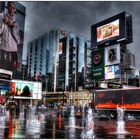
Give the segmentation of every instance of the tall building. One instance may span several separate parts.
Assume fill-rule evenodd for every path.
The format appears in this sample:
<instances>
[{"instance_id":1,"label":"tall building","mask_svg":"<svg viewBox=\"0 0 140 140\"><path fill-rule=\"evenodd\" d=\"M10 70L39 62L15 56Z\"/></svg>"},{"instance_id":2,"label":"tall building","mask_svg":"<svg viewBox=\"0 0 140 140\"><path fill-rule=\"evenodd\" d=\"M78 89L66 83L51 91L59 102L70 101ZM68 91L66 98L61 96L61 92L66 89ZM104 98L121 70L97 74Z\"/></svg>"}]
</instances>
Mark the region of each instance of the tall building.
<instances>
[{"instance_id":1,"label":"tall building","mask_svg":"<svg viewBox=\"0 0 140 140\"><path fill-rule=\"evenodd\" d=\"M32 41L28 44L28 58L27 56L28 60L27 62L28 68L28 79L30 80L34 80L38 81L42 79L41 78L42 76L47 74L47 69L48 63L47 65L48 61L47 62L48 58L48 54L47 47L48 39L48 35L46 34L42 36L37 39L36 39Z\"/></svg>"},{"instance_id":2,"label":"tall building","mask_svg":"<svg viewBox=\"0 0 140 140\"><path fill-rule=\"evenodd\" d=\"M21 70L22 62L22 57L23 47L24 33L25 19L26 8L21 4L20 3L15 1L14 4L15 2L16 10L16 16L15 16L17 23L18 21L20 31L20 35L21 43L18 47L18 70ZM2 12L6 12L7 10L7 1L3 2L1 0L0 5L0 13Z\"/></svg>"},{"instance_id":3,"label":"tall building","mask_svg":"<svg viewBox=\"0 0 140 140\"><path fill-rule=\"evenodd\" d=\"M46 87L48 91L52 91L65 90L69 89L73 90L77 90L79 86L83 86L85 78L85 72L87 68L87 61L89 61L90 60L86 58L87 56L86 51L90 46L90 42L80 36L76 36L75 34L61 30L53 30L48 33L30 42L28 46L28 70L29 78L32 78L38 80L36 75L39 75L39 77L43 75L45 76L47 80L46 80L48 87Z\"/></svg>"}]
</instances>

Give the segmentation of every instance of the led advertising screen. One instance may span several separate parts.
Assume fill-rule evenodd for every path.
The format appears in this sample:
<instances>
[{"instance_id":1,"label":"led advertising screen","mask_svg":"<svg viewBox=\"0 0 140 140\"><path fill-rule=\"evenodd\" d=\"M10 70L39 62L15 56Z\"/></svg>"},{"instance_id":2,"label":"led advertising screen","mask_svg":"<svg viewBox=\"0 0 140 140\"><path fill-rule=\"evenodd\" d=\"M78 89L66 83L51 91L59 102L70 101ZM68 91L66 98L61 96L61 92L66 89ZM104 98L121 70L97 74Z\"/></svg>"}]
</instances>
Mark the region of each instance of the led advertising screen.
<instances>
[{"instance_id":1,"label":"led advertising screen","mask_svg":"<svg viewBox=\"0 0 140 140\"><path fill-rule=\"evenodd\" d=\"M103 40L118 36L119 36L119 20L120 19L116 20L107 24L104 25L97 28L97 42L103 41Z\"/></svg>"},{"instance_id":2,"label":"led advertising screen","mask_svg":"<svg viewBox=\"0 0 140 140\"><path fill-rule=\"evenodd\" d=\"M1 11L0 18L0 68L6 70L12 71L16 70L21 67L22 56L22 52L24 39L24 32L25 14L25 7L21 4L17 2L10 2L4 1L6 2L2 2L2 7L3 11ZM12 8L17 11L13 13L12 14L12 10L9 10ZM13 17L9 16L9 15L13 14Z\"/></svg>"},{"instance_id":3,"label":"led advertising screen","mask_svg":"<svg viewBox=\"0 0 140 140\"><path fill-rule=\"evenodd\" d=\"M120 42L123 42L127 44L132 42L133 41L132 24L132 17L129 13L125 12L123 12L121 13L116 15L102 21L95 24L91 26L91 46L94 48L98 47L105 46L113 44Z\"/></svg>"},{"instance_id":4,"label":"led advertising screen","mask_svg":"<svg viewBox=\"0 0 140 140\"><path fill-rule=\"evenodd\" d=\"M121 78L120 77L120 66L118 65L114 65L110 66L106 66L105 69L105 78L106 80L111 79Z\"/></svg>"},{"instance_id":5,"label":"led advertising screen","mask_svg":"<svg viewBox=\"0 0 140 140\"><path fill-rule=\"evenodd\" d=\"M62 49L63 45L61 41L59 44L59 55L62 54Z\"/></svg>"},{"instance_id":6,"label":"led advertising screen","mask_svg":"<svg viewBox=\"0 0 140 140\"><path fill-rule=\"evenodd\" d=\"M120 44L115 44L117 45L113 45L105 48L105 66L110 65L119 64L120 62Z\"/></svg>"},{"instance_id":7,"label":"led advertising screen","mask_svg":"<svg viewBox=\"0 0 140 140\"><path fill-rule=\"evenodd\" d=\"M12 92L13 95L14 93L15 98L19 98L32 99L41 99L42 97L42 84L39 82L22 81L20 80L12 80L11 88Z\"/></svg>"}]
</instances>

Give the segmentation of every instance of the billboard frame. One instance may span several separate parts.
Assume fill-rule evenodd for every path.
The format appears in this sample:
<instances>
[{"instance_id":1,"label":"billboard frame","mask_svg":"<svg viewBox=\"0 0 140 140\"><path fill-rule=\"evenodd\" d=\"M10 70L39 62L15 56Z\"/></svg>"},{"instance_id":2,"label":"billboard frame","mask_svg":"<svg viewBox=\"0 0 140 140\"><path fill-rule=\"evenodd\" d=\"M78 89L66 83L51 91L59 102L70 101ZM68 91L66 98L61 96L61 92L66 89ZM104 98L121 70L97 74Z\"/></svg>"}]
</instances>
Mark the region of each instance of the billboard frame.
<instances>
[{"instance_id":1,"label":"billboard frame","mask_svg":"<svg viewBox=\"0 0 140 140\"><path fill-rule=\"evenodd\" d=\"M116 15L102 21L95 24L91 26L91 45L92 47L109 45L109 44L119 42L125 42L126 44L131 43L133 39L132 38L132 17L129 13L125 12L123 12L121 13ZM112 37L107 39L105 39L99 42L97 42L97 28L101 27L102 26L106 25L114 21L117 21L115 20L119 20L119 36Z\"/></svg>"}]
</instances>

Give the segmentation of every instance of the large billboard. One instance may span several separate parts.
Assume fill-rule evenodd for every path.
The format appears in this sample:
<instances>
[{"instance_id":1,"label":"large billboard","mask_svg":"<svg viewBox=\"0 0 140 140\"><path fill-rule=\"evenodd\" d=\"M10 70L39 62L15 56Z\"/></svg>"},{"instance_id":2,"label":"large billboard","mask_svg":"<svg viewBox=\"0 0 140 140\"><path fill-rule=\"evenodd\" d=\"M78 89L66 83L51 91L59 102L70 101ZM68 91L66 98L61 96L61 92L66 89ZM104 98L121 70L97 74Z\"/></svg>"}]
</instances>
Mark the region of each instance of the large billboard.
<instances>
[{"instance_id":1,"label":"large billboard","mask_svg":"<svg viewBox=\"0 0 140 140\"><path fill-rule=\"evenodd\" d=\"M125 12L123 12L119 14L95 24L91 27L91 45L92 47L108 45L109 44L118 42L131 43L133 39L132 34L132 17L129 13Z\"/></svg>"},{"instance_id":2,"label":"large billboard","mask_svg":"<svg viewBox=\"0 0 140 140\"><path fill-rule=\"evenodd\" d=\"M97 42L103 41L103 40L118 36L119 36L119 28L120 24L119 23L119 19L118 19L114 21L99 27L97 27Z\"/></svg>"},{"instance_id":3,"label":"large billboard","mask_svg":"<svg viewBox=\"0 0 140 140\"><path fill-rule=\"evenodd\" d=\"M97 50L96 50L92 52L92 58L91 62L92 60L91 65L92 63L91 68L91 74L92 80L97 81L105 79L104 78L104 48L102 48Z\"/></svg>"},{"instance_id":4,"label":"large billboard","mask_svg":"<svg viewBox=\"0 0 140 140\"><path fill-rule=\"evenodd\" d=\"M111 79L115 79L120 78L121 74L120 67L119 65L114 65L110 66L105 66L105 78L106 80Z\"/></svg>"},{"instance_id":5,"label":"large billboard","mask_svg":"<svg viewBox=\"0 0 140 140\"><path fill-rule=\"evenodd\" d=\"M10 1L12 2L3 2L3 12L0 13L0 67L1 69L13 71L18 69L21 65L23 43L24 33L25 14L25 7L20 4L20 3ZM10 10L11 9L13 10Z\"/></svg>"},{"instance_id":6,"label":"large billboard","mask_svg":"<svg viewBox=\"0 0 140 140\"><path fill-rule=\"evenodd\" d=\"M113 45L105 48L105 64L106 66L109 65L119 64L120 62L120 44L115 44L117 45Z\"/></svg>"},{"instance_id":7,"label":"large billboard","mask_svg":"<svg viewBox=\"0 0 140 140\"><path fill-rule=\"evenodd\" d=\"M66 59L66 37L65 37L61 39L60 38L59 49L59 73L60 75L64 75L65 71L65 65L66 61L65 63Z\"/></svg>"},{"instance_id":8,"label":"large billboard","mask_svg":"<svg viewBox=\"0 0 140 140\"><path fill-rule=\"evenodd\" d=\"M14 98L25 99L42 99L42 83L40 82L22 81L23 80L12 80L11 87L12 93L14 96Z\"/></svg>"}]
</instances>

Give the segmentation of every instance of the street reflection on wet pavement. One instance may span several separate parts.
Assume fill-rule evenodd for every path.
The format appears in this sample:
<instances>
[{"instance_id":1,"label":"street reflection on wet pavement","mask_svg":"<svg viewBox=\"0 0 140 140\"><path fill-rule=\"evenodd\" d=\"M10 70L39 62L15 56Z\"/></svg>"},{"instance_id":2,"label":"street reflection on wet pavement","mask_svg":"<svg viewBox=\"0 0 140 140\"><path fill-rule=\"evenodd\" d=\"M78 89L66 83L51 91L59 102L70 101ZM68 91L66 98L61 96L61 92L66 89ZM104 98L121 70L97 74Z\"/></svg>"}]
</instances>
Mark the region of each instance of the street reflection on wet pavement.
<instances>
[{"instance_id":1,"label":"street reflection on wet pavement","mask_svg":"<svg viewBox=\"0 0 140 140\"><path fill-rule=\"evenodd\" d=\"M0 139L6 138L7 139L14 139L14 138L18 139L22 139L26 138L31 139L37 138L48 139L79 139L81 138L81 134L83 131L88 129L84 128L83 121L86 120L81 117L75 117L74 114L69 115L69 117L63 116L63 112L52 112L47 114L43 113L29 114L28 115L23 112L22 112L17 115L6 112L6 114L0 116ZM92 128L91 127L89 128L93 130L92 132L92 136L94 133L94 138L101 138L99 139L106 138L110 139L115 138L136 138L134 139L140 138L140 121L139 119L131 120L125 120L125 125L123 126L125 130L125 133L118 133L118 131L117 118L116 120L105 118L99 118L97 117L93 119ZM86 124L86 128L89 125L87 124Z\"/></svg>"}]
</instances>

